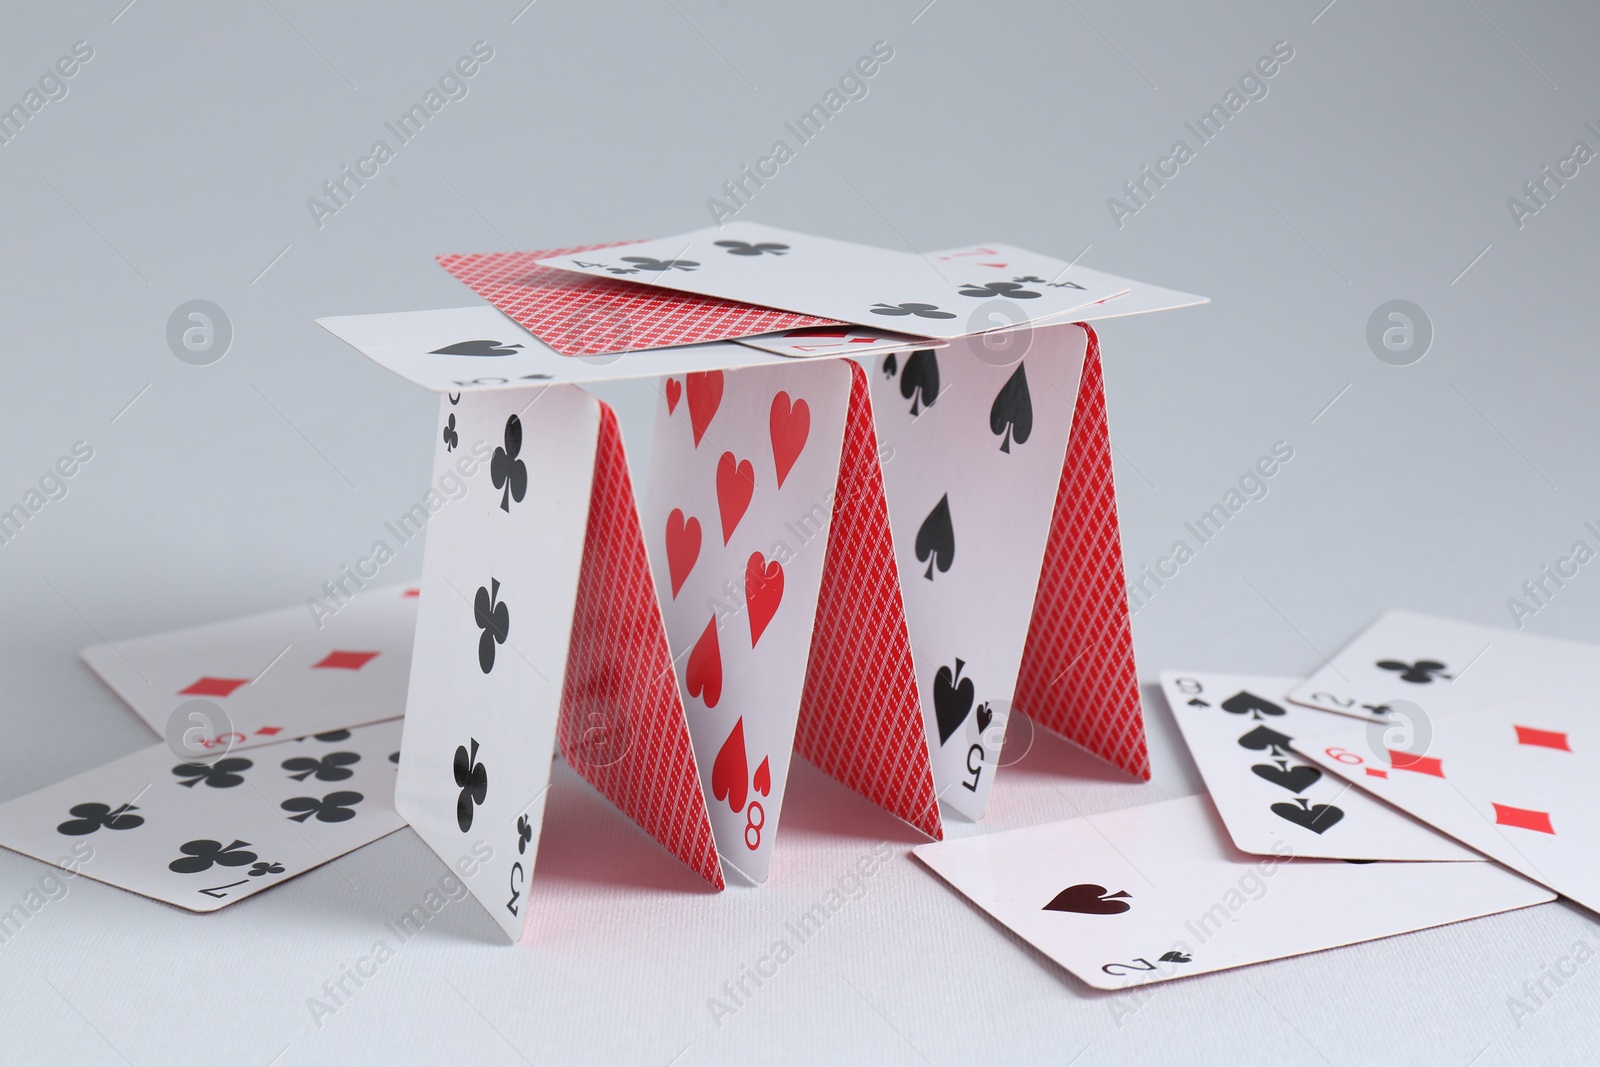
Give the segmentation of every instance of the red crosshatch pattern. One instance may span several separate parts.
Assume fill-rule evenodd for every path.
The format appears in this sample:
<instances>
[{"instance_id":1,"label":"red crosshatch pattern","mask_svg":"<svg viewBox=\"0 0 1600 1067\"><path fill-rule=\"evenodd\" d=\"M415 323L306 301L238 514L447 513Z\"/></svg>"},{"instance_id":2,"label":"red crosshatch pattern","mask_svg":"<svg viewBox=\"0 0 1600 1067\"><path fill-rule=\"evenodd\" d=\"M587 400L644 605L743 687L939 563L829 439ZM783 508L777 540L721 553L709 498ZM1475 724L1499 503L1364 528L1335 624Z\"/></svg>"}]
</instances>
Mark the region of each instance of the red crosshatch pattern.
<instances>
[{"instance_id":1,"label":"red crosshatch pattern","mask_svg":"<svg viewBox=\"0 0 1600 1067\"><path fill-rule=\"evenodd\" d=\"M737 338L802 327L839 325L836 320L787 312L739 302L539 266L536 260L614 247L631 241L526 252L438 256L438 261L449 273L562 355L598 355Z\"/></svg>"},{"instance_id":2,"label":"red crosshatch pattern","mask_svg":"<svg viewBox=\"0 0 1600 1067\"><path fill-rule=\"evenodd\" d=\"M189 686L179 691L179 695L227 697L239 688L249 683L250 679L239 679L204 676Z\"/></svg>"},{"instance_id":3,"label":"red crosshatch pattern","mask_svg":"<svg viewBox=\"0 0 1600 1067\"><path fill-rule=\"evenodd\" d=\"M1510 826L1553 835L1556 833L1548 813L1541 811L1526 809L1492 802L1496 824Z\"/></svg>"},{"instance_id":4,"label":"red crosshatch pattern","mask_svg":"<svg viewBox=\"0 0 1600 1067\"><path fill-rule=\"evenodd\" d=\"M370 651L352 651L334 650L320 661L312 665L312 669L344 669L354 671L359 670L381 653Z\"/></svg>"},{"instance_id":5,"label":"red crosshatch pattern","mask_svg":"<svg viewBox=\"0 0 1600 1067\"><path fill-rule=\"evenodd\" d=\"M557 730L561 754L575 770L650 835L719 890L725 887L666 637L616 417L610 406L602 405L592 496Z\"/></svg>"},{"instance_id":6,"label":"red crosshatch pattern","mask_svg":"<svg viewBox=\"0 0 1600 1067\"><path fill-rule=\"evenodd\" d=\"M890 532L867 381L861 365L851 361L852 385L840 466L806 678L794 742L796 752L834 778L935 839L943 838Z\"/></svg>"},{"instance_id":7,"label":"red crosshatch pattern","mask_svg":"<svg viewBox=\"0 0 1600 1067\"><path fill-rule=\"evenodd\" d=\"M1116 506L1098 338L1087 324L1079 324L1087 333L1087 345L1075 414L1013 703L1042 726L1061 735L1137 777L1148 780L1150 772L1134 658Z\"/></svg>"}]
</instances>

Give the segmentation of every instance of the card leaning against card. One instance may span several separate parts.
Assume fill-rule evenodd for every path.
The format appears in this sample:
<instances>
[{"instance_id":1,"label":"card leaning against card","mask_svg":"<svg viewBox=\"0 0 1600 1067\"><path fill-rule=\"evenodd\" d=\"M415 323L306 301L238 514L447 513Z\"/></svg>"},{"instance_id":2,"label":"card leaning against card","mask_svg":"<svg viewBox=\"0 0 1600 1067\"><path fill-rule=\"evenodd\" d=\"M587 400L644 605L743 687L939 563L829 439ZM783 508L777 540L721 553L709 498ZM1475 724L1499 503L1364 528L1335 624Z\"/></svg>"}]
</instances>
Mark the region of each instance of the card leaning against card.
<instances>
[{"instance_id":1,"label":"card leaning against card","mask_svg":"<svg viewBox=\"0 0 1600 1067\"><path fill-rule=\"evenodd\" d=\"M1551 892L1491 863L1350 863L1334 860L1290 859L1287 841L1275 857L1250 856L1233 849L1204 797L1190 797L1078 819L918 847L912 852L933 871L995 919L1094 988L1121 989L1347 945L1549 901Z\"/></svg>"}]
</instances>

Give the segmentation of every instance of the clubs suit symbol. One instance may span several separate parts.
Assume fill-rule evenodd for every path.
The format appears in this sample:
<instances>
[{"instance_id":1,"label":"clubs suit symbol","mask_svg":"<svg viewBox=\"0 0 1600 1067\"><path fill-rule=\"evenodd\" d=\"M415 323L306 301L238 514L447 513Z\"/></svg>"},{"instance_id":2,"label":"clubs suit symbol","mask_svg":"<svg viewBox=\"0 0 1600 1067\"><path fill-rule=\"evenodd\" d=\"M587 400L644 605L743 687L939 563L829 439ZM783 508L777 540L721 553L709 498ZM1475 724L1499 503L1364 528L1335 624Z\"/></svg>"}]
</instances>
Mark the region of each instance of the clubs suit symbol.
<instances>
[{"instance_id":1,"label":"clubs suit symbol","mask_svg":"<svg viewBox=\"0 0 1600 1067\"><path fill-rule=\"evenodd\" d=\"M200 782L212 788L231 788L244 782L241 772L253 766L253 761L240 757L229 757L210 764L194 762L180 764L172 768L172 773L184 779L177 784L191 789Z\"/></svg>"},{"instance_id":2,"label":"clubs suit symbol","mask_svg":"<svg viewBox=\"0 0 1600 1067\"><path fill-rule=\"evenodd\" d=\"M1445 663L1432 660L1423 659L1410 663L1393 660L1381 660L1376 663L1377 668L1397 673L1402 681L1414 684L1429 684L1437 678L1451 679L1451 675L1444 673Z\"/></svg>"},{"instance_id":3,"label":"clubs suit symbol","mask_svg":"<svg viewBox=\"0 0 1600 1067\"><path fill-rule=\"evenodd\" d=\"M338 751L326 755L320 758L305 756L294 757L282 762L282 769L291 772L289 776L298 782L313 776L319 781L341 781L351 777L355 773L348 767L360 761L360 755L354 752Z\"/></svg>"},{"instance_id":4,"label":"clubs suit symbol","mask_svg":"<svg viewBox=\"0 0 1600 1067\"><path fill-rule=\"evenodd\" d=\"M729 254L744 256L760 256L766 254L781 255L787 252L791 246L776 242L758 242L753 244L749 242L738 240L721 240L713 243L718 247L724 248Z\"/></svg>"},{"instance_id":5,"label":"clubs suit symbol","mask_svg":"<svg viewBox=\"0 0 1600 1067\"><path fill-rule=\"evenodd\" d=\"M454 413L450 413L442 433L442 439L448 451L452 451L459 445L459 437L456 425L456 418Z\"/></svg>"},{"instance_id":6,"label":"clubs suit symbol","mask_svg":"<svg viewBox=\"0 0 1600 1067\"><path fill-rule=\"evenodd\" d=\"M990 282L981 284L968 283L958 290L959 295L980 298L1030 299L1040 297L1040 293L1026 288L1020 282Z\"/></svg>"},{"instance_id":7,"label":"clubs suit symbol","mask_svg":"<svg viewBox=\"0 0 1600 1067\"><path fill-rule=\"evenodd\" d=\"M61 823L57 828L59 833L71 836L81 836L93 833L100 829L123 830L136 828L145 822L142 816L129 814L137 809L133 804L122 804L115 808L101 803L83 803L72 806L68 812L76 818Z\"/></svg>"},{"instance_id":8,"label":"clubs suit symbol","mask_svg":"<svg viewBox=\"0 0 1600 1067\"><path fill-rule=\"evenodd\" d=\"M500 508L509 513L511 500L521 503L526 491L528 475L525 463L518 457L522 442L522 427L519 417L513 413L507 420L504 430L502 446L496 448L491 458L490 471L494 488L503 490Z\"/></svg>"},{"instance_id":9,"label":"clubs suit symbol","mask_svg":"<svg viewBox=\"0 0 1600 1067\"><path fill-rule=\"evenodd\" d=\"M517 848L519 855L525 853L526 849L531 842L533 828L526 815L519 815L517 821Z\"/></svg>"},{"instance_id":10,"label":"clubs suit symbol","mask_svg":"<svg viewBox=\"0 0 1600 1067\"><path fill-rule=\"evenodd\" d=\"M469 832L473 822L476 806L483 804L487 796L488 779L486 767L477 758L479 743L474 739L470 739L470 753L466 746L457 746L453 761L453 778L460 791L456 808L457 824L462 833Z\"/></svg>"},{"instance_id":11,"label":"clubs suit symbol","mask_svg":"<svg viewBox=\"0 0 1600 1067\"><path fill-rule=\"evenodd\" d=\"M955 313L943 311L936 305L919 302L905 302L893 305L881 302L872 305L869 309L872 313L886 316L899 317L910 316L929 319L951 319L957 317Z\"/></svg>"},{"instance_id":12,"label":"clubs suit symbol","mask_svg":"<svg viewBox=\"0 0 1600 1067\"><path fill-rule=\"evenodd\" d=\"M250 842L237 839L226 845L214 839L197 839L182 844L179 850L183 855L168 864L168 868L175 873L188 874L204 872L214 866L237 867L256 862L258 855L246 849Z\"/></svg>"},{"instance_id":13,"label":"clubs suit symbol","mask_svg":"<svg viewBox=\"0 0 1600 1067\"><path fill-rule=\"evenodd\" d=\"M490 587L479 587L474 598L474 616L477 627L481 630L478 646L478 661L483 674L489 674L494 667L496 656L496 646L506 642L509 632L509 609L507 604L499 599L498 594L500 583L492 577Z\"/></svg>"},{"instance_id":14,"label":"clubs suit symbol","mask_svg":"<svg viewBox=\"0 0 1600 1067\"><path fill-rule=\"evenodd\" d=\"M364 794L355 791L343 790L331 792L321 797L297 797L286 800L279 806L285 811L299 813L288 816L293 821L303 823L314 816L318 822L331 823L345 822L357 816L354 806L364 800Z\"/></svg>"},{"instance_id":15,"label":"clubs suit symbol","mask_svg":"<svg viewBox=\"0 0 1600 1067\"><path fill-rule=\"evenodd\" d=\"M670 259L664 260L652 257L632 256L623 256L622 261L636 265L635 269L646 272L659 273L675 269L686 271L692 271L701 265L696 261L681 259Z\"/></svg>"}]
</instances>

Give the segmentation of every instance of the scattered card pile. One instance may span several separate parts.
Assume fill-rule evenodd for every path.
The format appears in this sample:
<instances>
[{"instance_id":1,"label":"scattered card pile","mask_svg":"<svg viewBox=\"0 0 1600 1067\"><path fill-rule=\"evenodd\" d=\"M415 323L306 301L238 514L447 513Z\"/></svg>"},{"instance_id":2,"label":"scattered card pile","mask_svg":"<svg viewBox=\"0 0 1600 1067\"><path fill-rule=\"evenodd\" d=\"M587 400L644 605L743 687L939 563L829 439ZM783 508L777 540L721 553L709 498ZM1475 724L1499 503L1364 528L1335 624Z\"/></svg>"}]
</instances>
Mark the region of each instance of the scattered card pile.
<instances>
[{"instance_id":1,"label":"scattered card pile","mask_svg":"<svg viewBox=\"0 0 1600 1067\"><path fill-rule=\"evenodd\" d=\"M212 911L321 865L404 826L393 797L418 600L417 588L349 585L325 618L301 606L202 627L86 648L81 656L164 741L0 806L0 846L189 910Z\"/></svg>"},{"instance_id":2,"label":"scattered card pile","mask_svg":"<svg viewBox=\"0 0 1600 1067\"><path fill-rule=\"evenodd\" d=\"M1391 610L1308 679L1164 671L1160 686L1210 795L1044 826L919 847L914 851L930 868L998 920L1092 986L1115 989L1325 949L1549 901L1558 894L1600 912L1600 809L1585 766L1600 747L1589 687L1600 662L1599 647Z\"/></svg>"}]
</instances>

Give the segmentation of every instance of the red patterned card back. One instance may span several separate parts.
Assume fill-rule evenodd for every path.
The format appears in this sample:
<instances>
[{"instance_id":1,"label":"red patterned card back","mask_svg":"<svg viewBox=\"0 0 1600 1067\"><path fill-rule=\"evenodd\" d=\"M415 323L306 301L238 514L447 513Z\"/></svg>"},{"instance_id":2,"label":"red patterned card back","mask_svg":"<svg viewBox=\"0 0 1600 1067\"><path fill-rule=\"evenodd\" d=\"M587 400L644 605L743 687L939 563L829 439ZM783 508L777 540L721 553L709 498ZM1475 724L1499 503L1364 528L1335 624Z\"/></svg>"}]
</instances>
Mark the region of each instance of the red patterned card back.
<instances>
[{"instance_id":1,"label":"red patterned card back","mask_svg":"<svg viewBox=\"0 0 1600 1067\"><path fill-rule=\"evenodd\" d=\"M1135 776L1148 780L1150 771L1134 657L1116 505L1098 338L1090 327L1081 323L1088 341L1074 419L1013 704L1040 725L1063 736Z\"/></svg>"},{"instance_id":2,"label":"red patterned card back","mask_svg":"<svg viewBox=\"0 0 1600 1067\"><path fill-rule=\"evenodd\" d=\"M540 266L536 260L614 247L629 241L528 252L437 256L437 260L447 271L560 354L577 356L614 353L736 338L801 327L836 325L834 320L672 290L620 279L614 280Z\"/></svg>"},{"instance_id":3,"label":"red patterned card back","mask_svg":"<svg viewBox=\"0 0 1600 1067\"><path fill-rule=\"evenodd\" d=\"M796 752L832 777L933 838L943 838L890 531L867 380L861 365L851 360L852 385L817 612L795 739Z\"/></svg>"},{"instance_id":4,"label":"red patterned card back","mask_svg":"<svg viewBox=\"0 0 1600 1067\"><path fill-rule=\"evenodd\" d=\"M651 836L719 890L725 887L650 568L616 414L603 402L592 495L557 733L561 753L571 767Z\"/></svg>"}]
</instances>

